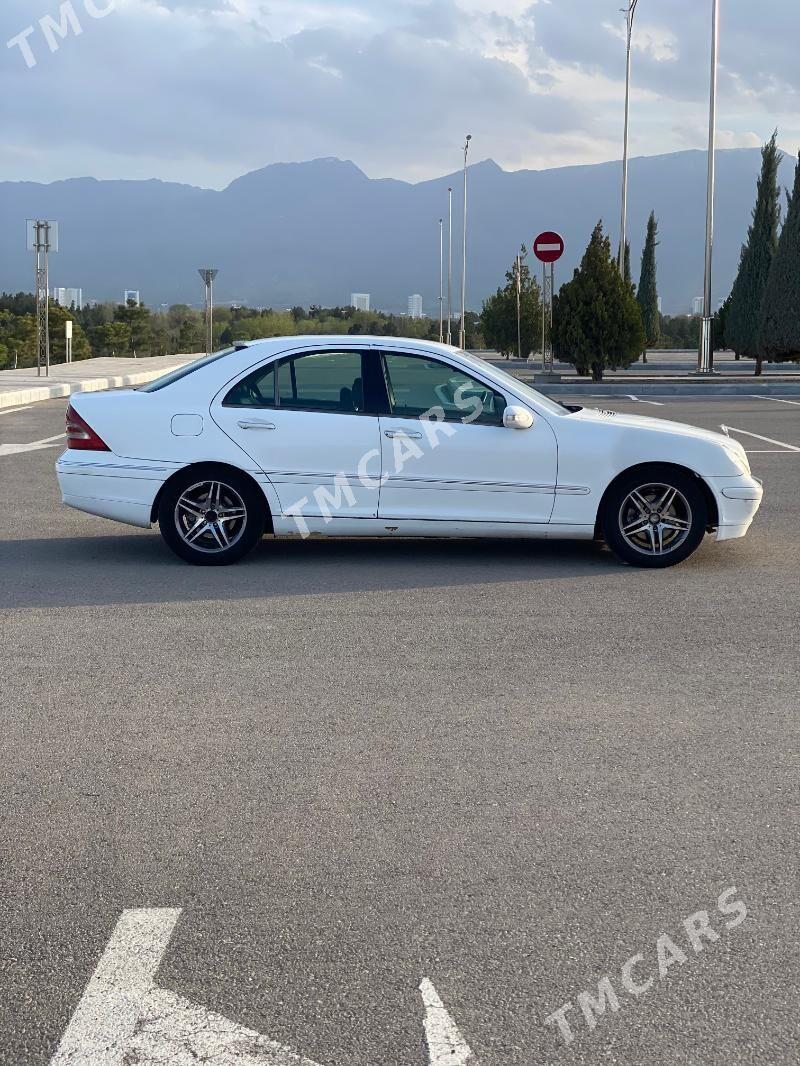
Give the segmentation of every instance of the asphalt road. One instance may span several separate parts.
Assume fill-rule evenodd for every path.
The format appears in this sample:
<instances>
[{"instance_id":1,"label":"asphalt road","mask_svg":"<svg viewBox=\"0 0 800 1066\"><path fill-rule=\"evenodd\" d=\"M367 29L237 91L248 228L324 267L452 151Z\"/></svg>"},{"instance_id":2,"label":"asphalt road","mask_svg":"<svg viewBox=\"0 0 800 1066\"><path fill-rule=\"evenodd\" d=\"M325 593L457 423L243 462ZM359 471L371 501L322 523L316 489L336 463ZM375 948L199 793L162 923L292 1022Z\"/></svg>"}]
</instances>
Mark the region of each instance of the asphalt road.
<instances>
[{"instance_id":1,"label":"asphalt road","mask_svg":"<svg viewBox=\"0 0 800 1066\"><path fill-rule=\"evenodd\" d=\"M800 405L773 401L663 402L661 406L606 400L602 405L768 437L742 436L767 499L748 539L705 546L681 568L658 573L628 569L596 546L497 542L269 542L234 569L195 569L176 561L154 532L137 531L62 508L53 473L65 404L58 400L0 415L0 589L3 755L0 777L0 1064L47 1065L125 908L182 908L157 983L293 1048L324 1066L426 1066L420 983L427 976L482 1066L553 1064L795 1064L800 1044L798 937L798 733L800 450ZM607 974L620 1002L589 1029L577 1001ZM704 909L720 938L695 954L681 922ZM731 885L748 908L745 923L728 930L715 901ZM659 979L656 941L666 932L682 954ZM620 968L636 953L636 981L655 980L639 998L625 991ZM573 1043L544 1020L570 1000Z\"/></svg>"}]
</instances>

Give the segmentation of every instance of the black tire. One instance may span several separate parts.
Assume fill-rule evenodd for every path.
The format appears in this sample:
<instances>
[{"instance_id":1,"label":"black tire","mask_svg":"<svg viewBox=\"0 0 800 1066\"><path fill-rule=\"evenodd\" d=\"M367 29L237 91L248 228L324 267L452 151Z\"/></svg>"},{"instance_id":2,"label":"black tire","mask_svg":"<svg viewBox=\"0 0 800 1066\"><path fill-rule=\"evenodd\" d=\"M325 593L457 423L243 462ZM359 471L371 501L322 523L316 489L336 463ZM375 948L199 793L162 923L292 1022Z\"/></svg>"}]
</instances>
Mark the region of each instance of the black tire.
<instances>
[{"instance_id":1,"label":"black tire","mask_svg":"<svg viewBox=\"0 0 800 1066\"><path fill-rule=\"evenodd\" d=\"M231 469L210 464L201 464L183 470L166 485L159 500L158 519L161 535L171 550L182 559L194 565L216 566L234 563L250 552L263 536L267 518L267 504L259 488L246 476Z\"/></svg>"},{"instance_id":2,"label":"black tire","mask_svg":"<svg viewBox=\"0 0 800 1066\"><path fill-rule=\"evenodd\" d=\"M703 540L708 524L708 507L702 487L695 476L666 465L654 464L638 468L619 478L605 496L600 516L600 525L605 541L618 558L632 566L648 568L665 568L679 564L695 552Z\"/></svg>"}]
</instances>

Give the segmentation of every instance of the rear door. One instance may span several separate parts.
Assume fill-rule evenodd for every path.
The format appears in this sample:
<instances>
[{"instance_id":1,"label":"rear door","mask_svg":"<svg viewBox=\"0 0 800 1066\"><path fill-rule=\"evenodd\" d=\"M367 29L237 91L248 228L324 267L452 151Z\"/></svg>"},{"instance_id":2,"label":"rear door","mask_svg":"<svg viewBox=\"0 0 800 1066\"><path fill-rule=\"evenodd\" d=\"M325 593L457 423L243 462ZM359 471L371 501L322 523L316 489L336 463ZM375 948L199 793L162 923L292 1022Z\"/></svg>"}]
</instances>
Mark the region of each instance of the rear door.
<instances>
[{"instance_id":1,"label":"rear door","mask_svg":"<svg viewBox=\"0 0 800 1066\"><path fill-rule=\"evenodd\" d=\"M342 348L295 352L249 373L215 399L211 412L216 422L262 469L276 489L283 513L326 518L377 518L381 463L378 408L369 385L372 354L367 346L346 346Z\"/></svg>"},{"instance_id":2,"label":"rear door","mask_svg":"<svg viewBox=\"0 0 800 1066\"><path fill-rule=\"evenodd\" d=\"M531 429L519 430L503 427L503 412L508 403L520 404L519 400L449 363L423 354L388 352L382 353L390 413L380 419L383 475L379 514L381 519L415 519L502 523L548 523L554 506L557 472L557 450L555 434L547 421L537 413Z\"/></svg>"}]
</instances>

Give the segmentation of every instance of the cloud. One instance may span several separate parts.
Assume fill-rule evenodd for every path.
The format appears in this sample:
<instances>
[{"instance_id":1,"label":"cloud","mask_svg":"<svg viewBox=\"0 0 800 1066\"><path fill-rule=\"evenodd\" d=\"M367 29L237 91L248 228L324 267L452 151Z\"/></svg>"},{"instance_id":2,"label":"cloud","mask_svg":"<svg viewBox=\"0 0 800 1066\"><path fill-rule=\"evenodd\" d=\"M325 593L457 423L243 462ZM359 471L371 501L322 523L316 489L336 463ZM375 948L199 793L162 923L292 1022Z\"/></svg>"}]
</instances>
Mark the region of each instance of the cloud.
<instances>
[{"instance_id":1,"label":"cloud","mask_svg":"<svg viewBox=\"0 0 800 1066\"><path fill-rule=\"evenodd\" d=\"M275 161L333 155L352 158L370 174L418 179L457 169L464 133L473 133L475 158L492 157L505 166L537 167L618 157L624 50L619 0L275 0L120 0L107 18L89 19L82 0L73 0L83 33L65 38L51 54L32 12L31 0L4 0L0 28L8 40L30 25L37 64L29 71L18 48L7 49L0 67L0 91L7 102L4 127L10 177L48 179L84 172L105 176L160 176L219 186L244 171ZM708 12L694 0L647 0L636 20L632 138L634 151L651 153L703 144L708 80ZM800 20L796 0L763 0L757 13L747 5L729 5L722 38L721 119L727 144L751 144L780 124L790 139L800 138L800 87L794 55ZM57 15L61 0L35 0L38 15Z\"/></svg>"}]
</instances>

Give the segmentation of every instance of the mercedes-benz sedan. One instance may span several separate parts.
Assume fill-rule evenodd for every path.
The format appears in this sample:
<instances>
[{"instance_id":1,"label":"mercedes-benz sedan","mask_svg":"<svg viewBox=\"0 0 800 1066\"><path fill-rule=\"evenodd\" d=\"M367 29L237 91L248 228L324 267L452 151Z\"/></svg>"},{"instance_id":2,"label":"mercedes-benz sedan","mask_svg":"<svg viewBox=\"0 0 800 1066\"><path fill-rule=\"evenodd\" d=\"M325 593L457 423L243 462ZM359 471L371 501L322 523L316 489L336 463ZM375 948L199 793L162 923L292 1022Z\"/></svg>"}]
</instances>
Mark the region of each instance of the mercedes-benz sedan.
<instances>
[{"instance_id":1,"label":"mercedes-benz sedan","mask_svg":"<svg viewBox=\"0 0 800 1066\"><path fill-rule=\"evenodd\" d=\"M560 405L485 361L446 345L397 338L327 336L278 338L242 344L197 361L137 389L73 395L67 415L67 448L56 464L64 503L92 514L141 527L157 524L166 543L180 558L196 564L225 564L242 558L266 533L284 536L491 537L604 540L620 559L637 566L668 567L689 557L709 533L722 541L746 535L763 496L741 444L722 435L663 420Z\"/></svg>"}]
</instances>

